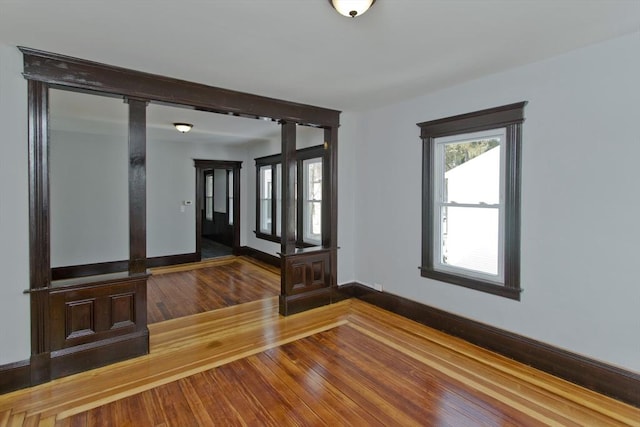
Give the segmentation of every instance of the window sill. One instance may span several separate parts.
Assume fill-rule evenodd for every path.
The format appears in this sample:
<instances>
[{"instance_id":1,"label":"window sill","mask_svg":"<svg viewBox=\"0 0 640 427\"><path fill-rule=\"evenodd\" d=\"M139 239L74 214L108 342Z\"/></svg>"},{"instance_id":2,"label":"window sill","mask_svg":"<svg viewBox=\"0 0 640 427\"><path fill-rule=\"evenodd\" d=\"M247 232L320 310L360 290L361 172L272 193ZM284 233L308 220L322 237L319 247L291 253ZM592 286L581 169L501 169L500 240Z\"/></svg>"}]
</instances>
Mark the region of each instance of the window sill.
<instances>
[{"instance_id":1,"label":"window sill","mask_svg":"<svg viewBox=\"0 0 640 427\"><path fill-rule=\"evenodd\" d=\"M267 240L276 243L280 244L281 243L281 239L280 237L262 233L260 232L254 231L255 236L260 239ZM315 244L304 242L296 242L296 248L309 248L321 246L321 244Z\"/></svg>"},{"instance_id":2,"label":"window sill","mask_svg":"<svg viewBox=\"0 0 640 427\"><path fill-rule=\"evenodd\" d=\"M505 285L501 285L481 280L464 276L447 273L421 267L420 266L421 276L432 279L464 287L507 298L520 301L520 297L523 290L520 288L510 287Z\"/></svg>"}]
</instances>

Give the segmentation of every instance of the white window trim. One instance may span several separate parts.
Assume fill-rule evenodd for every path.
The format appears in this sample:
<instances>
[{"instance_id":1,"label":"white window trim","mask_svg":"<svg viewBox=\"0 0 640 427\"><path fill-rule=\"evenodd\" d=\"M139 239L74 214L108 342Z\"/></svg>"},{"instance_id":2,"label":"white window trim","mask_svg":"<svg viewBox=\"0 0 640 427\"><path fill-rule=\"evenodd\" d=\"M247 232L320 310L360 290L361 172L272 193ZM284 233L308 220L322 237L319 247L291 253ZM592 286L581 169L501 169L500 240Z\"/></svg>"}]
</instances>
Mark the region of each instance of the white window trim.
<instances>
[{"instance_id":1,"label":"white window trim","mask_svg":"<svg viewBox=\"0 0 640 427\"><path fill-rule=\"evenodd\" d=\"M485 131L453 135L434 139L435 147L435 155L434 176L435 190L433 208L433 218L434 234L433 245L434 257L433 266L434 270L475 278L502 285L504 284L505 219L505 186L506 158L505 154L506 128L498 128ZM442 231L441 210L443 206L485 208L497 208L499 213L498 232L498 264L497 268L498 274L494 275L475 270L449 265L442 262ZM499 139L500 153L499 166L500 170L499 187L499 204L466 203L448 203L444 201L445 173L444 174L445 154L444 145L452 143L461 143L494 138Z\"/></svg>"}]
</instances>

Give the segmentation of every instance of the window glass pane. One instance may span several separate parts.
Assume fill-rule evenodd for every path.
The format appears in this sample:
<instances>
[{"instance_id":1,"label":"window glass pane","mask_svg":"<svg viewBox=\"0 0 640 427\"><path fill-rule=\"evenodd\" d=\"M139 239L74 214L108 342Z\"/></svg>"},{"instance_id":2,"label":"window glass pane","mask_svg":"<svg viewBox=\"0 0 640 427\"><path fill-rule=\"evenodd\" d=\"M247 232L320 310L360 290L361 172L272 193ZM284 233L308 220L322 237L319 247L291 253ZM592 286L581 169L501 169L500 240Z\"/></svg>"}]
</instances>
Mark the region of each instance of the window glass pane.
<instances>
[{"instance_id":1,"label":"window glass pane","mask_svg":"<svg viewBox=\"0 0 640 427\"><path fill-rule=\"evenodd\" d=\"M260 232L268 234L272 233L271 225L272 223L271 213L272 193L272 174L271 165L260 167L260 221Z\"/></svg>"},{"instance_id":2,"label":"window glass pane","mask_svg":"<svg viewBox=\"0 0 640 427\"><path fill-rule=\"evenodd\" d=\"M212 221L213 219L213 175L207 174L205 177L205 216L207 220Z\"/></svg>"},{"instance_id":3,"label":"window glass pane","mask_svg":"<svg viewBox=\"0 0 640 427\"><path fill-rule=\"evenodd\" d=\"M209 197L208 196L205 200L206 212L206 219L210 221L213 221L213 198Z\"/></svg>"},{"instance_id":4,"label":"window glass pane","mask_svg":"<svg viewBox=\"0 0 640 427\"><path fill-rule=\"evenodd\" d=\"M276 181L275 185L276 203L276 235L281 237L281 232L282 224L281 220L282 216L282 165L277 163L276 168Z\"/></svg>"},{"instance_id":5,"label":"window glass pane","mask_svg":"<svg viewBox=\"0 0 640 427\"><path fill-rule=\"evenodd\" d=\"M213 197L213 175L209 174L207 175L206 176L206 184L205 182L206 190L205 188L206 197Z\"/></svg>"},{"instance_id":6,"label":"window glass pane","mask_svg":"<svg viewBox=\"0 0 640 427\"><path fill-rule=\"evenodd\" d=\"M322 214L321 212L322 206L321 202L322 198L322 158L303 160L304 182L304 222L303 226L304 234L304 241L311 243L319 243L321 240L321 226Z\"/></svg>"},{"instance_id":7,"label":"window glass pane","mask_svg":"<svg viewBox=\"0 0 640 427\"><path fill-rule=\"evenodd\" d=\"M442 206L440 216L441 224L440 228L441 242L440 263L445 266L457 267L493 275L498 275L499 235L499 208L481 208Z\"/></svg>"},{"instance_id":8,"label":"window glass pane","mask_svg":"<svg viewBox=\"0 0 640 427\"><path fill-rule=\"evenodd\" d=\"M214 190L213 194L214 198L214 211L218 213L226 213L226 207L227 203L226 196L226 179L227 171L224 169L215 169L214 172L215 179L214 180Z\"/></svg>"},{"instance_id":9,"label":"window glass pane","mask_svg":"<svg viewBox=\"0 0 640 427\"><path fill-rule=\"evenodd\" d=\"M500 147L502 136L496 135L470 140L465 140L458 142L443 142L440 147L441 153L444 158L444 184L442 190L441 198L444 202L453 203L478 204L498 204L500 200Z\"/></svg>"}]
</instances>

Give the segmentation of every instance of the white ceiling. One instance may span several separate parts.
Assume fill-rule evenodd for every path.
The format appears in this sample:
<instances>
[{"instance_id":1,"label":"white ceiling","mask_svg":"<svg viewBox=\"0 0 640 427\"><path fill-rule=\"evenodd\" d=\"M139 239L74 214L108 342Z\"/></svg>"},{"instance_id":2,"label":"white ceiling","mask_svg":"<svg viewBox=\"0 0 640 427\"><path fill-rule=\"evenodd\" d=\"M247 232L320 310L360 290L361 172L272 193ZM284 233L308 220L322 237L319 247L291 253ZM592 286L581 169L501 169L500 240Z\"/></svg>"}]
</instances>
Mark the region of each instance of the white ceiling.
<instances>
[{"instance_id":1,"label":"white ceiling","mask_svg":"<svg viewBox=\"0 0 640 427\"><path fill-rule=\"evenodd\" d=\"M378 0L369 12L355 19L345 18L334 11L327 0L36 0L0 0L0 43L29 47L235 90L341 110L366 110L440 89L461 82L556 55L577 48L640 30L640 0Z\"/></svg>"}]
</instances>

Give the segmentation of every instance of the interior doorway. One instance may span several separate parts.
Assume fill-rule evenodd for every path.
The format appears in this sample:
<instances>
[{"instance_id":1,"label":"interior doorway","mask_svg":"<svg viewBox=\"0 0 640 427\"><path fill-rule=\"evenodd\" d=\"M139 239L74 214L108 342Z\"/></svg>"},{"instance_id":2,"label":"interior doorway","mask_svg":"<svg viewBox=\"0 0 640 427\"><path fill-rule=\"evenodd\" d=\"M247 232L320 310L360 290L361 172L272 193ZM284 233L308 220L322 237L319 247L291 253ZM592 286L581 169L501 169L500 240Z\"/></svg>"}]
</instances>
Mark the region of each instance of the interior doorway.
<instances>
[{"instance_id":1,"label":"interior doorway","mask_svg":"<svg viewBox=\"0 0 640 427\"><path fill-rule=\"evenodd\" d=\"M242 162L213 160L193 160L196 171L196 251L202 260L237 254L240 246L239 237L240 233L239 214L240 187L239 183L240 179L239 174Z\"/></svg>"}]
</instances>

